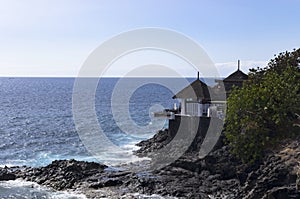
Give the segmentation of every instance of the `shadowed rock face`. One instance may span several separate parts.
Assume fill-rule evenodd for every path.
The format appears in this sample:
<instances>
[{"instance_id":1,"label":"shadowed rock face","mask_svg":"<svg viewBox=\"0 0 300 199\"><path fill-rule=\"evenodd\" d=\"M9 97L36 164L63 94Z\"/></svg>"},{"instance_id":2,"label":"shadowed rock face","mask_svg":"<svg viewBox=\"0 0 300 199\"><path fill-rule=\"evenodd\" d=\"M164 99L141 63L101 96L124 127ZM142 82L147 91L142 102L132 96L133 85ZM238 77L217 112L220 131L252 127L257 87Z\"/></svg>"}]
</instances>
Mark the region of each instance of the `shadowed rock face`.
<instances>
[{"instance_id":1,"label":"shadowed rock face","mask_svg":"<svg viewBox=\"0 0 300 199\"><path fill-rule=\"evenodd\" d=\"M254 165L250 166L243 164L229 153L229 147L225 145L221 140L213 151L209 153L206 157L201 159L197 155L199 150L198 146L188 150L186 154L170 165L160 170L155 172L162 180L159 186L163 189L157 193L162 193L167 192L172 195L179 196L197 197L205 195L212 195L218 198L224 198L224 196L230 196L230 198L245 198L249 199L264 198L300 198L300 193L297 189L300 185L300 137L294 140L288 140L282 141L282 147L266 155L265 160ZM136 153L141 156L146 155L153 155L157 149L161 148L170 141L168 132L166 130L160 132L150 139L142 142L137 145L141 147Z\"/></svg>"},{"instance_id":2,"label":"shadowed rock face","mask_svg":"<svg viewBox=\"0 0 300 199\"><path fill-rule=\"evenodd\" d=\"M0 181L14 180L16 179L16 175L11 172L8 168L0 168Z\"/></svg>"},{"instance_id":3,"label":"shadowed rock face","mask_svg":"<svg viewBox=\"0 0 300 199\"><path fill-rule=\"evenodd\" d=\"M197 148L190 150L180 158L170 165L162 169L151 172L146 172L140 173L136 172L131 168L147 167L147 162L143 162L121 166L123 170L111 169L104 165L97 163L76 161L74 160L63 160L55 161L46 167L34 168L27 167L17 168L6 168L0 169L0 180L13 180L16 178L20 178L38 183L59 190L79 190L91 197L91 198L112 197L118 198L125 194L137 192L148 194L157 194L165 196L173 196L187 198L206 198L210 195L216 198L223 198L226 196L237 199L276 198L300 198L300 193L297 189L300 185L300 171L299 167L300 157L300 138L293 140L283 141L281 148L267 154L265 160L252 166L248 166L243 164L230 154L228 146L220 144L204 158L200 159L197 152ZM141 155L154 154L156 150L162 147L171 140L167 131L162 131L150 139L137 144L142 147L137 153Z\"/></svg>"},{"instance_id":4,"label":"shadowed rock face","mask_svg":"<svg viewBox=\"0 0 300 199\"><path fill-rule=\"evenodd\" d=\"M26 168L23 170L17 171L16 175L20 178L30 181L36 182L39 184L48 186L53 188L57 190L61 190L73 188L77 184L89 177L103 173L105 168L107 168L107 166L96 163L90 162L83 162L72 160L58 160L51 163L51 164L45 167L37 168Z\"/></svg>"}]
</instances>

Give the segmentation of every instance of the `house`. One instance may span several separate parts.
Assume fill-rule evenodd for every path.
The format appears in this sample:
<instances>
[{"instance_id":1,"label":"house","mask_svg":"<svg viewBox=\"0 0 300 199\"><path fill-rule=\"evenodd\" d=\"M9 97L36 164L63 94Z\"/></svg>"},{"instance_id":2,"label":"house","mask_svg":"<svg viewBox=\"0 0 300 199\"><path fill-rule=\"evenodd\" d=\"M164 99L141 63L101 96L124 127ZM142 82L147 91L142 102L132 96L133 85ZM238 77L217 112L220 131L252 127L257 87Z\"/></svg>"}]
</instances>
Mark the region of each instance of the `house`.
<instances>
[{"instance_id":1,"label":"house","mask_svg":"<svg viewBox=\"0 0 300 199\"><path fill-rule=\"evenodd\" d=\"M227 98L230 94L233 88L236 87L241 88L243 84L243 82L248 80L248 75L241 71L240 68L240 60L238 60L238 70L233 73L229 75L229 76L222 80L214 80L219 84L216 86L224 86L225 88Z\"/></svg>"},{"instance_id":2,"label":"house","mask_svg":"<svg viewBox=\"0 0 300 199\"><path fill-rule=\"evenodd\" d=\"M240 62L238 59L238 69L227 77L222 80L214 80L218 84L213 87L208 86L207 84L200 80L198 71L198 76L196 80L173 96L173 99L178 99L180 104L180 115L200 116L217 117L223 119L225 110L226 98L230 95L231 91L234 87L238 87L238 88L242 87L244 81L248 81L248 75L244 73L240 70Z\"/></svg>"},{"instance_id":3,"label":"house","mask_svg":"<svg viewBox=\"0 0 300 199\"><path fill-rule=\"evenodd\" d=\"M209 106L210 106L210 99L209 88L206 83L202 82L199 78L199 73L198 71L198 76L196 80L172 97L174 99L178 99L180 102L180 114L183 115L202 116L207 115L207 111Z\"/></svg>"},{"instance_id":4,"label":"house","mask_svg":"<svg viewBox=\"0 0 300 199\"><path fill-rule=\"evenodd\" d=\"M240 63L238 60L238 69L233 73L224 79L222 80L216 80L217 85L212 87L208 86L205 82L201 81L199 77L199 72L196 80L173 96L173 99L178 99L180 104L178 111L171 114L172 116L169 120L169 136L174 137L177 135L185 135L182 137L195 137L196 141L192 141L194 145L204 144L200 153L206 154L217 142L220 135L218 133L222 130L225 117L226 105L226 100L231 91L234 87L242 87L244 81L248 80L248 76L240 70Z\"/></svg>"}]
</instances>

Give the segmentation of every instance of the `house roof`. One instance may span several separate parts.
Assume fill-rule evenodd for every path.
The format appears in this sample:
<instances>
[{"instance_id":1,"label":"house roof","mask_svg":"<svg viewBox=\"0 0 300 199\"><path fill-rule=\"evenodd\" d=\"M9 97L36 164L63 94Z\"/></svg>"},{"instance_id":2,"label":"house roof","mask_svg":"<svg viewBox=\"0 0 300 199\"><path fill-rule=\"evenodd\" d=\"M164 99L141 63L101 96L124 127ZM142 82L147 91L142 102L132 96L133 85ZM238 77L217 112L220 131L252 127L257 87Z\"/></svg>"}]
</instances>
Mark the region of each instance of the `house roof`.
<instances>
[{"instance_id":1,"label":"house roof","mask_svg":"<svg viewBox=\"0 0 300 199\"><path fill-rule=\"evenodd\" d=\"M195 99L195 98L203 100L209 100L210 98L208 87L207 85L198 78L198 79L193 82L189 85L180 91L175 95L172 97L173 99L180 98L184 99L191 98Z\"/></svg>"},{"instance_id":2,"label":"house roof","mask_svg":"<svg viewBox=\"0 0 300 199\"><path fill-rule=\"evenodd\" d=\"M244 73L239 69L227 77L223 80L224 82L229 81L241 81L246 80L248 79L248 75Z\"/></svg>"}]
</instances>

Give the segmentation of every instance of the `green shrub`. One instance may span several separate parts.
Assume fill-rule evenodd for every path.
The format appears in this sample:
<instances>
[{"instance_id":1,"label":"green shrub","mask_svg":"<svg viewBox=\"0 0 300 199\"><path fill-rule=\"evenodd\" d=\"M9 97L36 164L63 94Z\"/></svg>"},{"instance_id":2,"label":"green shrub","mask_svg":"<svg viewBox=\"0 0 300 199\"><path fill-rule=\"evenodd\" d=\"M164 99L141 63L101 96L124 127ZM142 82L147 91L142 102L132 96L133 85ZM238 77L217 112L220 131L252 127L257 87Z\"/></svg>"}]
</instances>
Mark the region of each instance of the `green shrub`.
<instances>
[{"instance_id":1,"label":"green shrub","mask_svg":"<svg viewBox=\"0 0 300 199\"><path fill-rule=\"evenodd\" d=\"M250 80L240 89L235 89L229 96L227 104L227 109L225 133L228 142L231 147L233 153L245 163L253 163L262 158L266 149L276 146L279 140L294 136L299 131L299 127L295 127L295 113L300 113L300 80L299 69L300 55L299 50L295 51L299 57L295 56L292 58L297 60L294 65L289 66L285 65L277 65L276 61L271 60L268 67L261 69L252 70L250 74ZM284 56L287 54L280 54L280 63L286 63L281 59L289 59L293 53L286 53L290 56ZM292 61L287 61L288 65ZM278 60L277 56L274 60Z\"/></svg>"}]
</instances>

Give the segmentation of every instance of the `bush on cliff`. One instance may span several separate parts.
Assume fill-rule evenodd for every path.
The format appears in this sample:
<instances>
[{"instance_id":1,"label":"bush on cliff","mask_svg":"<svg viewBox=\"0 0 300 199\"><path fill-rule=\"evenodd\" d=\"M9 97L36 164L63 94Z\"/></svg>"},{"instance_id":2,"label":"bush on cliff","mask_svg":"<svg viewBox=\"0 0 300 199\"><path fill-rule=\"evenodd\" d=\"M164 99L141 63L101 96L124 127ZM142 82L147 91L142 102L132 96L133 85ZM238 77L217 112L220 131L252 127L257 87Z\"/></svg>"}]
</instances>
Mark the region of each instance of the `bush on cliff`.
<instances>
[{"instance_id":1,"label":"bush on cliff","mask_svg":"<svg viewBox=\"0 0 300 199\"><path fill-rule=\"evenodd\" d=\"M267 67L263 68L252 69L249 75L249 81L240 89L235 89L230 95L228 99L228 107L226 119L225 135L233 153L245 163L253 163L262 158L265 151L271 147L275 147L279 140L294 136L300 129L293 124L296 119L296 113L300 113L300 72L299 68L300 58L300 49L290 52L280 53L278 56L271 60Z\"/></svg>"}]
</instances>

